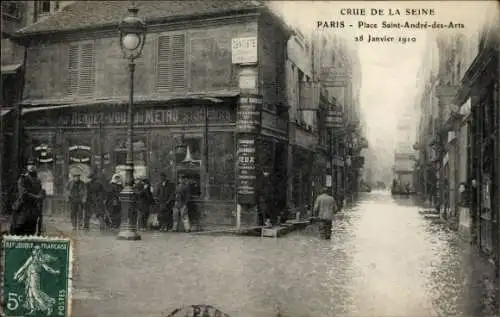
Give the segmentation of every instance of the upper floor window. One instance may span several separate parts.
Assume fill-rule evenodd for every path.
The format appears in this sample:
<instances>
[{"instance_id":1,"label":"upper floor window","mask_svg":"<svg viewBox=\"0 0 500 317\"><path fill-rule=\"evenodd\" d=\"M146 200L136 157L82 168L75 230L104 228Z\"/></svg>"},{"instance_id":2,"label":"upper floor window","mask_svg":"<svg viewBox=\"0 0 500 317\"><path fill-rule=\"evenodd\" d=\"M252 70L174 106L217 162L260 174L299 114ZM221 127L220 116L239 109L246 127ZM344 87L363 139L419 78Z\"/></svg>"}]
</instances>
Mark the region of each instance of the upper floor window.
<instances>
[{"instance_id":1,"label":"upper floor window","mask_svg":"<svg viewBox=\"0 0 500 317\"><path fill-rule=\"evenodd\" d=\"M186 37L185 33L174 33L166 35L160 35L157 40L156 79L156 89L159 90L169 91L182 90L187 88L186 63Z\"/></svg>"},{"instance_id":2,"label":"upper floor window","mask_svg":"<svg viewBox=\"0 0 500 317\"><path fill-rule=\"evenodd\" d=\"M21 3L17 1L3 1L2 4L2 14L7 16L11 18L20 19L21 17Z\"/></svg>"},{"instance_id":3,"label":"upper floor window","mask_svg":"<svg viewBox=\"0 0 500 317\"><path fill-rule=\"evenodd\" d=\"M85 42L87 43L70 44L68 48L68 70L67 91L68 95L79 96L92 95L95 91L95 82L96 84L95 75L95 44L92 42Z\"/></svg>"},{"instance_id":4,"label":"upper floor window","mask_svg":"<svg viewBox=\"0 0 500 317\"><path fill-rule=\"evenodd\" d=\"M38 0L34 2L34 18L35 22L41 17L49 15L51 11L51 1L42 1Z\"/></svg>"}]
</instances>

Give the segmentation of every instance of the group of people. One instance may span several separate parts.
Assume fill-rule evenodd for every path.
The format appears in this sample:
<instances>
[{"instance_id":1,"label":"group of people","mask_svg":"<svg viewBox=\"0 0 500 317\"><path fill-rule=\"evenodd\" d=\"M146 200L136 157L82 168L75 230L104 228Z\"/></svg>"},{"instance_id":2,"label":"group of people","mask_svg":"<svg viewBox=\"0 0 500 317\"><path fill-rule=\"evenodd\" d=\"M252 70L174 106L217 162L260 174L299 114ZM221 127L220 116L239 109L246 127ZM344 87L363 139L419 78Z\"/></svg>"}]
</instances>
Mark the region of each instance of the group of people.
<instances>
[{"instance_id":1,"label":"group of people","mask_svg":"<svg viewBox=\"0 0 500 317\"><path fill-rule=\"evenodd\" d=\"M134 184L137 212L130 216L136 219L138 228L142 230L158 228L162 231L179 231L181 228L188 233L191 229L191 225L188 211L188 203L190 199L190 183L185 175L180 175L177 184L169 180L165 173L160 173L160 182L154 192L148 179L137 179ZM89 182L84 182L78 173L74 173L71 180L65 186L67 200L69 207L72 230L89 229L90 220L94 214L99 222L100 230L105 230L109 228L116 229L120 227L122 209L120 195L124 185L121 176L117 174L113 175L109 183L95 173L88 175ZM17 184L17 197L13 204L9 230L10 234L17 235L41 235L43 230L43 205L46 195L38 176L35 161L29 160L26 166L26 172L19 177ZM153 211L153 206L157 207Z\"/></svg>"},{"instance_id":2,"label":"group of people","mask_svg":"<svg viewBox=\"0 0 500 317\"><path fill-rule=\"evenodd\" d=\"M179 231L181 222L184 231L189 232L191 228L188 210L188 202L190 198L190 185L188 180L184 175L180 175L178 183L171 182L164 173L160 173L160 182L153 193L151 184L147 178L137 179L134 184L136 214L130 216L135 218L138 229L143 230L158 228L162 231ZM99 221L100 229L113 228L120 228L122 210L120 195L124 185L119 174L114 174L107 188L93 173L88 177L90 182L84 183L78 174L73 175L73 179L69 181L66 187L70 209L71 222L74 230L83 229L88 231L91 218L94 214ZM153 206L157 207L153 212Z\"/></svg>"}]
</instances>

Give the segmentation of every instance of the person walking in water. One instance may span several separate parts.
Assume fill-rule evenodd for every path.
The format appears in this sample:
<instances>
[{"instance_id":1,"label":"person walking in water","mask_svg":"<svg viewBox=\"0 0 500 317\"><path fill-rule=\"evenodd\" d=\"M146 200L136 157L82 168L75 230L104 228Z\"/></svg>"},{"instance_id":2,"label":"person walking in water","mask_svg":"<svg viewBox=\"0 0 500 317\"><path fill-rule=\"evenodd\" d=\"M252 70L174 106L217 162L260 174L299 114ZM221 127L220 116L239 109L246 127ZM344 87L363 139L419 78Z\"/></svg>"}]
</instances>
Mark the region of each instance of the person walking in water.
<instances>
[{"instance_id":1,"label":"person walking in water","mask_svg":"<svg viewBox=\"0 0 500 317\"><path fill-rule=\"evenodd\" d=\"M322 188L322 192L316 199L314 205L314 212L317 217L320 221L320 237L324 239L330 239L331 237L332 226L333 216L337 208L337 205L334 198L329 194L329 188Z\"/></svg>"}]
</instances>

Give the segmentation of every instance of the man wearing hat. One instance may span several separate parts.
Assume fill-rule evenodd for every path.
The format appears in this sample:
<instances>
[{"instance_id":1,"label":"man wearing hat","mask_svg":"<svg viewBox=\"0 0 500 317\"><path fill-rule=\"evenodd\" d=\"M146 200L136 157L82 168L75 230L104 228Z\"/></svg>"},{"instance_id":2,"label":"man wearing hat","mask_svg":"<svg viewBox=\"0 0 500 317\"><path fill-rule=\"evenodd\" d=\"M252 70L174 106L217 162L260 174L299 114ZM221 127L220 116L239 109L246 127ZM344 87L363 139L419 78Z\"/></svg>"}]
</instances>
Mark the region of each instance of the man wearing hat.
<instances>
[{"instance_id":1,"label":"man wearing hat","mask_svg":"<svg viewBox=\"0 0 500 317\"><path fill-rule=\"evenodd\" d=\"M41 224L43 200L45 197L40 180L37 175L36 165L35 165L34 160L29 160L26 165L27 172L19 177L18 182L18 197L13 206L13 211L10 229L10 234L17 235L33 235L37 233L41 235Z\"/></svg>"},{"instance_id":2,"label":"man wearing hat","mask_svg":"<svg viewBox=\"0 0 500 317\"><path fill-rule=\"evenodd\" d=\"M158 213L160 225L160 231L165 231L169 230L172 226L172 209L174 204L175 194L175 184L168 180L167 176L164 172L160 172L160 183L157 187L155 193L155 198L158 203L159 207L159 211Z\"/></svg>"},{"instance_id":3,"label":"man wearing hat","mask_svg":"<svg viewBox=\"0 0 500 317\"><path fill-rule=\"evenodd\" d=\"M73 178L68 183L66 187L67 193L67 199L70 205L70 217L72 225L73 230L77 230L82 225L83 215L83 207L86 201L87 196L86 185L80 178L80 174L77 172L73 174Z\"/></svg>"},{"instance_id":4,"label":"man wearing hat","mask_svg":"<svg viewBox=\"0 0 500 317\"><path fill-rule=\"evenodd\" d=\"M90 221L92 215L95 214L97 219L99 220L100 229L102 232L105 228L104 210L105 190L104 186L100 180L97 176L95 172L91 172L89 176L88 175L89 180L86 191L87 193L87 199L85 207L85 215L83 224L84 230L88 230Z\"/></svg>"}]
</instances>

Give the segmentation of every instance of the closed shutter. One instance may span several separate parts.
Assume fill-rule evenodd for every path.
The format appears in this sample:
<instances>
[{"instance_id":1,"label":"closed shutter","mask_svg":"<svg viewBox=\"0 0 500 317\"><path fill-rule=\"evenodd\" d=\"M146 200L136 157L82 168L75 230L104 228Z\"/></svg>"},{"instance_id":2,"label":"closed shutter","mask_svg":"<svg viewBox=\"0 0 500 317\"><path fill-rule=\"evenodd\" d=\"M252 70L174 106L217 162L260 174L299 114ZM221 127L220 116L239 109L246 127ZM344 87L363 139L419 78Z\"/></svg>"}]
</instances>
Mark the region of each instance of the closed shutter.
<instances>
[{"instance_id":1,"label":"closed shutter","mask_svg":"<svg viewBox=\"0 0 500 317\"><path fill-rule=\"evenodd\" d=\"M156 85L157 90L164 90L168 91L177 90L181 90L186 88L186 81L185 66L186 62L185 57L185 51L186 43L185 34L175 34L171 35L160 36L158 39L157 64Z\"/></svg>"},{"instance_id":2,"label":"closed shutter","mask_svg":"<svg viewBox=\"0 0 500 317\"><path fill-rule=\"evenodd\" d=\"M78 95L79 68L79 45L70 45L68 48L68 79L66 85L68 95Z\"/></svg>"},{"instance_id":3,"label":"closed shutter","mask_svg":"<svg viewBox=\"0 0 500 317\"><path fill-rule=\"evenodd\" d=\"M160 36L158 39L157 65L156 88L159 90L167 90L171 89L172 85L171 54L171 36Z\"/></svg>"},{"instance_id":4,"label":"closed shutter","mask_svg":"<svg viewBox=\"0 0 500 317\"><path fill-rule=\"evenodd\" d=\"M186 87L185 62L185 54L186 40L184 34L177 34L172 36L172 87L174 90L185 89Z\"/></svg>"},{"instance_id":5,"label":"closed shutter","mask_svg":"<svg viewBox=\"0 0 500 317\"><path fill-rule=\"evenodd\" d=\"M94 43L88 43L80 45L80 62L79 85L79 95L86 95L93 94L95 90L95 50Z\"/></svg>"},{"instance_id":6,"label":"closed shutter","mask_svg":"<svg viewBox=\"0 0 500 317\"><path fill-rule=\"evenodd\" d=\"M84 44L80 44L70 45L68 49L68 79L66 85L68 95L73 96L81 96L90 95L95 92L95 48L94 43L86 43Z\"/></svg>"}]
</instances>

